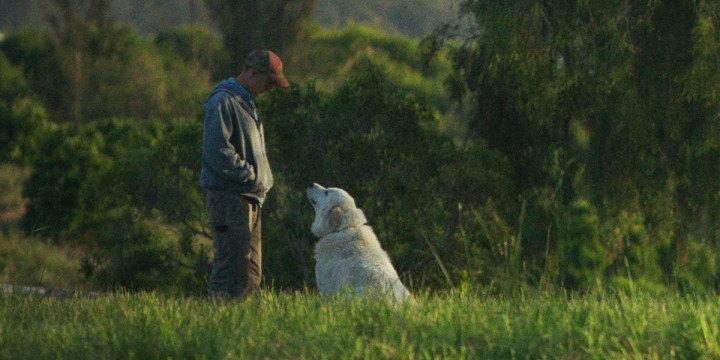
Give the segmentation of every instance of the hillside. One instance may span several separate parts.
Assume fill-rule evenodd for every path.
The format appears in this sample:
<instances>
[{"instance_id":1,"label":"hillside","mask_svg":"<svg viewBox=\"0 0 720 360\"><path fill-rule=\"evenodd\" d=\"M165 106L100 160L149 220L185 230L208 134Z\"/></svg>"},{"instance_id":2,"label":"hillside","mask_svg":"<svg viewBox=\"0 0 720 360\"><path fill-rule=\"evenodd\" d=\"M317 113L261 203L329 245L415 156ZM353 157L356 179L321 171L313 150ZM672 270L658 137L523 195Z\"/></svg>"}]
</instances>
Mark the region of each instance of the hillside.
<instances>
[{"instance_id":1,"label":"hillside","mask_svg":"<svg viewBox=\"0 0 720 360\"><path fill-rule=\"evenodd\" d=\"M429 33L440 23L452 20L457 12L456 5L460 0L369 0L363 1L341 0L317 0L314 18L321 24L330 26L335 25L343 25L349 22L359 22L374 25L388 32L395 32L414 37L421 37Z\"/></svg>"},{"instance_id":2,"label":"hillside","mask_svg":"<svg viewBox=\"0 0 720 360\"><path fill-rule=\"evenodd\" d=\"M350 22L370 24L389 32L395 32L417 38L425 35L440 23L452 20L456 13L456 5L459 0L368 0L364 1L340 0L317 0L315 10L314 19L323 26L341 26ZM195 21L205 23L212 22L201 1L170 0L166 1L152 0L148 1L132 0L110 0L110 6L113 20L132 24L144 33L154 33L184 23ZM8 31L25 25L34 26L45 25L48 17L53 15L54 4L53 0L0 0L0 31ZM198 7L193 11L191 7L194 2Z\"/></svg>"},{"instance_id":3,"label":"hillside","mask_svg":"<svg viewBox=\"0 0 720 360\"><path fill-rule=\"evenodd\" d=\"M328 89L333 88L347 79L355 65L366 60L371 60L382 68L387 74L388 80L405 90L427 100L433 107L443 112L447 111L448 104L442 84L450 69L450 63L444 59L433 62L428 69L423 69L422 59L418 54L419 41L400 35L392 35L370 26L360 25L347 25L337 28L319 27L313 31L306 43L298 44L287 59L288 68L293 70L292 78L299 82L313 81L321 88ZM316 65L323 64L322 68Z\"/></svg>"}]
</instances>

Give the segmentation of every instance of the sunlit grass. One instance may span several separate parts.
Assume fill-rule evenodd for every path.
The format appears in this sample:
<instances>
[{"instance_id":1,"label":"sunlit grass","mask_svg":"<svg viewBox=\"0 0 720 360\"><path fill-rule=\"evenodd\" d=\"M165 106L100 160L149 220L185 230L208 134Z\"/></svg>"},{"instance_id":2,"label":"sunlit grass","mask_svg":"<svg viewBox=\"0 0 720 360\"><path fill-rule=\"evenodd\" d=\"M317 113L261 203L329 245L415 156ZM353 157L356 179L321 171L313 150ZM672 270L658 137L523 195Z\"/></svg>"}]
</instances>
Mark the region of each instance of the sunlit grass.
<instances>
[{"instance_id":1,"label":"sunlit grass","mask_svg":"<svg viewBox=\"0 0 720 360\"><path fill-rule=\"evenodd\" d=\"M420 296L417 305L394 309L384 304L337 299L327 300L308 293L280 294L266 291L244 303L221 302L198 298L166 297L154 294L121 294L92 298L61 299L18 297L0 298L0 358L293 358L565 358L717 358L720 354L720 302L713 296L592 295L575 297L541 294L504 298L472 290Z\"/></svg>"}]
</instances>

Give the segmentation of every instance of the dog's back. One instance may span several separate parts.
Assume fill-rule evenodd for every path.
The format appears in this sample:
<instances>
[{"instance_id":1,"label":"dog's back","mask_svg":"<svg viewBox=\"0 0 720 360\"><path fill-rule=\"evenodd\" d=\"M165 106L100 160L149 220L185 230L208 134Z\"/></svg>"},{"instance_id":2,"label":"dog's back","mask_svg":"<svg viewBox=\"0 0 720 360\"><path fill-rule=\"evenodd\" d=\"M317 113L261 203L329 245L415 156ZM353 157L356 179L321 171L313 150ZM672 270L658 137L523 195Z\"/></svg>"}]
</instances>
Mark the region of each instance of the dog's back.
<instances>
[{"instance_id":1,"label":"dog's back","mask_svg":"<svg viewBox=\"0 0 720 360\"><path fill-rule=\"evenodd\" d=\"M371 227L366 225L358 228L353 228L327 235L320 239L315 248L316 270L316 277L318 288L321 294L331 295L347 291L359 296L377 296L398 304L404 303L411 295L402 283L387 254L381 247Z\"/></svg>"}]
</instances>

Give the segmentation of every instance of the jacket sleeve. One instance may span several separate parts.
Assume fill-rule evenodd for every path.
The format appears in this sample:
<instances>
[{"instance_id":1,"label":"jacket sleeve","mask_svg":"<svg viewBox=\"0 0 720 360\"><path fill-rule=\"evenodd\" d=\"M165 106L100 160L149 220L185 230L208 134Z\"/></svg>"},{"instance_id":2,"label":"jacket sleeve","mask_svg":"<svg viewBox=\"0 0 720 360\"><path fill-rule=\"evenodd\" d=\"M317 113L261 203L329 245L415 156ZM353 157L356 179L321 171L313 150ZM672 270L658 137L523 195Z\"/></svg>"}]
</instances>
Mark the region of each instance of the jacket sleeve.
<instances>
[{"instance_id":1,"label":"jacket sleeve","mask_svg":"<svg viewBox=\"0 0 720 360\"><path fill-rule=\"evenodd\" d=\"M239 155L237 149L230 143L230 138L234 130L242 133L242 128L234 129L233 118L235 115L232 110L232 105L226 96L217 95L208 101L205 111L203 139L203 158L206 165L216 174L228 180L239 182L253 181L255 177L255 172L251 164L246 161ZM240 139L244 138L240 135Z\"/></svg>"}]
</instances>

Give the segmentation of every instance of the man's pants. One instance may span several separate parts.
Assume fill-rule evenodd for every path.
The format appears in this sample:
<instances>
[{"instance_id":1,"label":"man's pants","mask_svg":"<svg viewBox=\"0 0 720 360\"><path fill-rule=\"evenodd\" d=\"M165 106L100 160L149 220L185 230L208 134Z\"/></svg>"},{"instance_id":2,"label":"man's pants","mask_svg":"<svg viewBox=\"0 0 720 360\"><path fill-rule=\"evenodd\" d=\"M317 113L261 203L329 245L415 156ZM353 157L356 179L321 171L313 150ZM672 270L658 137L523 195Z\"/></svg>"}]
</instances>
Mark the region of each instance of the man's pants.
<instances>
[{"instance_id":1,"label":"man's pants","mask_svg":"<svg viewBox=\"0 0 720 360\"><path fill-rule=\"evenodd\" d=\"M206 203L206 208L212 230L215 253L209 291L211 297L224 297L245 298L255 292L259 287L261 276L261 225L260 206L252 200L242 195L208 189Z\"/></svg>"}]
</instances>

